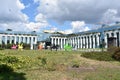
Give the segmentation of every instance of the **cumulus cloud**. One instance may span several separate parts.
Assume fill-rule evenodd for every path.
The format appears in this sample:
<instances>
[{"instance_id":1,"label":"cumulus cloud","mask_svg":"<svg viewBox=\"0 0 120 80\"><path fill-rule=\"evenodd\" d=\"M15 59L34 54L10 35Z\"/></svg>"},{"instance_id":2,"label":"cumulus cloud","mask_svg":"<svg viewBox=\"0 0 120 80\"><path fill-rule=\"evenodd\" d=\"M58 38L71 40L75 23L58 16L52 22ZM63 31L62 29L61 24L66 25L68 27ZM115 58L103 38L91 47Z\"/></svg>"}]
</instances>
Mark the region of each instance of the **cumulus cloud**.
<instances>
[{"instance_id":1,"label":"cumulus cloud","mask_svg":"<svg viewBox=\"0 0 120 80\"><path fill-rule=\"evenodd\" d=\"M38 11L34 22L30 22L28 16L21 11L26 8L28 5L25 6L24 4L19 1L21 0L11 0L13 1L7 0L1 0L0 3L0 24L1 28L5 29L10 28L17 30L23 30L22 28L26 28L24 30L28 30L33 31L33 30L38 31L43 28L45 28L48 26L50 26L47 20L55 20L56 23L56 21L59 23L63 23L66 21L70 21L71 23L72 28L68 30L64 30L70 33L71 32L76 32L89 30L90 28L85 25L88 24L92 24L100 22L110 22L120 21L120 4L119 6L120 0L83 0L34 0L35 3L39 3L39 5L37 9ZM58 28L55 29L58 30Z\"/></svg>"},{"instance_id":2,"label":"cumulus cloud","mask_svg":"<svg viewBox=\"0 0 120 80\"><path fill-rule=\"evenodd\" d=\"M53 31L57 31L59 29L56 27L51 27L52 32Z\"/></svg>"},{"instance_id":3,"label":"cumulus cloud","mask_svg":"<svg viewBox=\"0 0 120 80\"><path fill-rule=\"evenodd\" d=\"M71 22L71 24L72 28L67 30L65 30L65 33L69 34L72 33L78 32L87 31L91 29L87 26L86 25L84 21L75 21Z\"/></svg>"},{"instance_id":4,"label":"cumulus cloud","mask_svg":"<svg viewBox=\"0 0 120 80\"><path fill-rule=\"evenodd\" d=\"M108 24L113 22L120 21L120 16L118 16L118 10L114 9L108 9L103 15L103 17L101 21L104 23Z\"/></svg>"},{"instance_id":5,"label":"cumulus cloud","mask_svg":"<svg viewBox=\"0 0 120 80\"><path fill-rule=\"evenodd\" d=\"M110 9L115 9L117 10L119 15L116 15L119 17L120 16L119 11L120 13L120 4L119 6L120 0L113 0L115 1L111 0L33 0L37 3L38 1L40 5L38 8L38 10L39 12L44 14L44 16L45 14L47 18L55 20L59 22L70 21L85 21L87 23L96 23L101 21L101 17L102 18L104 13Z\"/></svg>"},{"instance_id":6,"label":"cumulus cloud","mask_svg":"<svg viewBox=\"0 0 120 80\"><path fill-rule=\"evenodd\" d=\"M21 0L11 0L13 1L7 0L1 0L0 3L0 28L3 30L5 30L9 28L10 29L12 29L16 31L39 31L41 27L42 28L48 26L48 24L46 18L43 14L39 13L41 14L36 15L35 20L35 22L31 22L29 21L29 17L21 11L26 8L27 8L28 5L25 6L24 4L19 1Z\"/></svg>"},{"instance_id":7,"label":"cumulus cloud","mask_svg":"<svg viewBox=\"0 0 120 80\"><path fill-rule=\"evenodd\" d=\"M3 30L11 29L15 31L28 31L30 29L27 28L25 23L21 22L16 22L18 23L14 22L9 22L11 23L0 23L0 29Z\"/></svg>"},{"instance_id":8,"label":"cumulus cloud","mask_svg":"<svg viewBox=\"0 0 120 80\"><path fill-rule=\"evenodd\" d=\"M11 0L13 1L7 0L1 0L0 3L0 28L1 30L12 29L16 31L27 31L28 30L26 26L25 25L28 21L28 16L21 11L22 10L26 7L25 6L24 4L19 1L21 0Z\"/></svg>"},{"instance_id":9,"label":"cumulus cloud","mask_svg":"<svg viewBox=\"0 0 120 80\"><path fill-rule=\"evenodd\" d=\"M70 34L73 33L72 29L68 29L64 31L66 34Z\"/></svg>"},{"instance_id":10,"label":"cumulus cloud","mask_svg":"<svg viewBox=\"0 0 120 80\"><path fill-rule=\"evenodd\" d=\"M4 30L11 29L14 31L23 31L28 32L33 31L37 31L37 32L41 30L41 29L47 27L45 26L50 26L46 23L32 22L22 23L24 22L16 22L18 23L14 22L9 22L11 23L1 23L0 26L0 30Z\"/></svg>"},{"instance_id":11,"label":"cumulus cloud","mask_svg":"<svg viewBox=\"0 0 120 80\"><path fill-rule=\"evenodd\" d=\"M71 24L73 32L80 32L90 30L87 26L86 26L84 21L73 21Z\"/></svg>"},{"instance_id":12,"label":"cumulus cloud","mask_svg":"<svg viewBox=\"0 0 120 80\"><path fill-rule=\"evenodd\" d=\"M36 23L37 22L46 23L47 22L46 18L47 17L42 14L40 12L35 18Z\"/></svg>"},{"instance_id":13,"label":"cumulus cloud","mask_svg":"<svg viewBox=\"0 0 120 80\"><path fill-rule=\"evenodd\" d=\"M31 31L40 31L41 28L46 28L44 27L49 26L48 23L44 23L34 22L30 22L26 24L26 27Z\"/></svg>"},{"instance_id":14,"label":"cumulus cloud","mask_svg":"<svg viewBox=\"0 0 120 80\"><path fill-rule=\"evenodd\" d=\"M11 22L24 22L28 20L28 16L25 14L20 11L23 10L25 7L23 3L22 3L18 0L11 0L13 1L7 0L1 0L0 3L0 23Z\"/></svg>"},{"instance_id":15,"label":"cumulus cloud","mask_svg":"<svg viewBox=\"0 0 120 80\"><path fill-rule=\"evenodd\" d=\"M41 28L45 28L50 25L49 24L47 21L46 17L42 14L41 13L37 15L36 14L35 21L36 22L30 22L26 24L26 26L29 30L40 31Z\"/></svg>"}]
</instances>

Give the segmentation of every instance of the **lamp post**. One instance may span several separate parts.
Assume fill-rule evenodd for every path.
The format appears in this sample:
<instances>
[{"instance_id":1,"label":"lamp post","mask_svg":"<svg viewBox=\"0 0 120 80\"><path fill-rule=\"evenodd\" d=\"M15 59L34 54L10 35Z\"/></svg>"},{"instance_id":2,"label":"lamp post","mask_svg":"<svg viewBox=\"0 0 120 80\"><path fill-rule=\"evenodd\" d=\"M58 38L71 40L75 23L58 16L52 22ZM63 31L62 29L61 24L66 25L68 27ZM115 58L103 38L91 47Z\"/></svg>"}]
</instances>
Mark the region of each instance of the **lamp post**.
<instances>
[{"instance_id":1,"label":"lamp post","mask_svg":"<svg viewBox=\"0 0 120 80\"><path fill-rule=\"evenodd\" d=\"M101 43L102 51L103 53L104 41L104 28L105 24L102 25L101 36Z\"/></svg>"}]
</instances>

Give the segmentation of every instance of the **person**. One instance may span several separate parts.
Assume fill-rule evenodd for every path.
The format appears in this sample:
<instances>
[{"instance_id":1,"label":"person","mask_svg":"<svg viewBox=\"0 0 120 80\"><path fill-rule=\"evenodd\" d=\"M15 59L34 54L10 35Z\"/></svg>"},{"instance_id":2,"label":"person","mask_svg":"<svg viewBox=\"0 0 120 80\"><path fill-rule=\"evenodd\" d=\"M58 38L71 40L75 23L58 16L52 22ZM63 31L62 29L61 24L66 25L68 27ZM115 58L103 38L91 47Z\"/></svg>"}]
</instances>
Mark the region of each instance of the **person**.
<instances>
[{"instance_id":1,"label":"person","mask_svg":"<svg viewBox=\"0 0 120 80\"><path fill-rule=\"evenodd\" d=\"M51 44L50 48L52 52L52 49L55 49L57 52L57 50L59 46L54 44Z\"/></svg>"},{"instance_id":2,"label":"person","mask_svg":"<svg viewBox=\"0 0 120 80\"><path fill-rule=\"evenodd\" d=\"M21 50L22 52L23 48L23 44L21 43L22 44L18 44L18 50Z\"/></svg>"},{"instance_id":3,"label":"person","mask_svg":"<svg viewBox=\"0 0 120 80\"><path fill-rule=\"evenodd\" d=\"M72 49L72 48L69 43L67 44L65 44L64 47L65 51L71 51Z\"/></svg>"},{"instance_id":4,"label":"person","mask_svg":"<svg viewBox=\"0 0 120 80\"><path fill-rule=\"evenodd\" d=\"M17 49L17 45L13 44L11 48L12 49Z\"/></svg>"},{"instance_id":5,"label":"person","mask_svg":"<svg viewBox=\"0 0 120 80\"><path fill-rule=\"evenodd\" d=\"M42 42L38 47L39 50L42 50L43 48Z\"/></svg>"}]
</instances>

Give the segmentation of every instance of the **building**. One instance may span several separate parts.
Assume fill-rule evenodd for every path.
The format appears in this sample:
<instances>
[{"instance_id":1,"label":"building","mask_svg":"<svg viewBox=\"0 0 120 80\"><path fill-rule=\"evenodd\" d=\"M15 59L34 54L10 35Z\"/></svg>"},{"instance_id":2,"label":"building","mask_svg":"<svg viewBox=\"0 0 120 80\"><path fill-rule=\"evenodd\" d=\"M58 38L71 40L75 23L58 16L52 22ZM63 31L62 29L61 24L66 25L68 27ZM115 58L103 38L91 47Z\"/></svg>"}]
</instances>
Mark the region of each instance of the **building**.
<instances>
[{"instance_id":1,"label":"building","mask_svg":"<svg viewBox=\"0 0 120 80\"><path fill-rule=\"evenodd\" d=\"M64 49L64 45L69 43L73 48L81 49L84 48L99 48L104 45L104 48L107 48L111 46L115 46L120 47L120 23L117 22L115 25L110 26L106 25L102 25L101 28L95 29L96 30L91 30L83 32L74 33L70 34L64 34L63 32L59 32L58 30L58 32L44 31L44 33L39 33L32 31L34 32L27 32L17 31L13 31L10 29L9 29L5 31L0 31L0 45L5 44L5 45L10 44L18 44L22 42L23 43L30 44L30 49L35 49L35 46L37 46L41 43L44 43L44 48L46 48L52 44L59 45L59 49Z\"/></svg>"},{"instance_id":2,"label":"building","mask_svg":"<svg viewBox=\"0 0 120 80\"><path fill-rule=\"evenodd\" d=\"M51 40L51 44L59 45L61 49L63 49L65 44L69 43L73 48L75 47L79 49L80 48L100 48L101 45L105 47L103 48L108 48L110 44L114 44L112 45L111 46L115 45L113 46L117 46L120 47L120 23L117 22L117 23L111 26L106 25L102 25L101 28L96 29L94 30L90 30L88 31L75 33L66 35L67 34L62 34L52 35L50 36Z\"/></svg>"},{"instance_id":3,"label":"building","mask_svg":"<svg viewBox=\"0 0 120 80\"><path fill-rule=\"evenodd\" d=\"M35 44L37 44L37 34L34 32L24 32L20 31L22 32L18 31L13 31L10 29L9 29L5 31L0 31L0 44L2 45L3 44L7 45L8 44L18 44L23 43L30 44L30 49L33 49Z\"/></svg>"}]
</instances>

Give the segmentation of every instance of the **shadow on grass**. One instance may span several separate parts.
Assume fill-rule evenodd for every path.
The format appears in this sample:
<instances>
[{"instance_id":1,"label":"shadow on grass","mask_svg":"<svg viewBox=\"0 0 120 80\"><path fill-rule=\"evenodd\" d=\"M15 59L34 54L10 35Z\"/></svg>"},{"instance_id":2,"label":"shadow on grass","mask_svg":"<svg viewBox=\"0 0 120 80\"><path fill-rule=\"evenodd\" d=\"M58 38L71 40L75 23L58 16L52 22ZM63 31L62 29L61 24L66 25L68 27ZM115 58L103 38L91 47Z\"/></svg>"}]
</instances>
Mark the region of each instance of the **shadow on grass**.
<instances>
[{"instance_id":1,"label":"shadow on grass","mask_svg":"<svg viewBox=\"0 0 120 80\"><path fill-rule=\"evenodd\" d=\"M25 76L24 78L25 73L20 73L14 72L10 72L8 73L0 73L0 80L26 80Z\"/></svg>"},{"instance_id":2,"label":"shadow on grass","mask_svg":"<svg viewBox=\"0 0 120 80\"><path fill-rule=\"evenodd\" d=\"M10 67L10 66L3 64L1 65L0 66L0 80L26 80L25 75L25 73L22 73L14 72L13 68Z\"/></svg>"}]
</instances>

